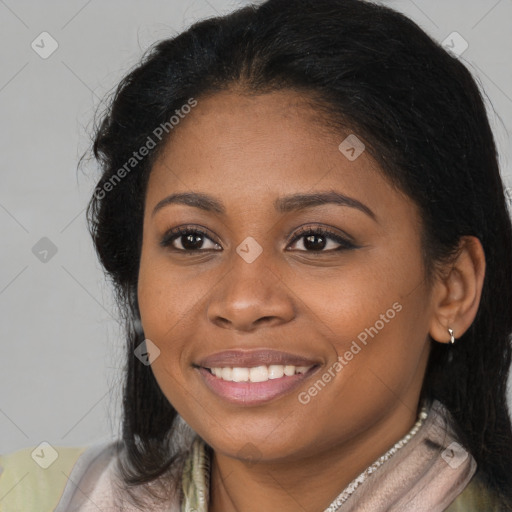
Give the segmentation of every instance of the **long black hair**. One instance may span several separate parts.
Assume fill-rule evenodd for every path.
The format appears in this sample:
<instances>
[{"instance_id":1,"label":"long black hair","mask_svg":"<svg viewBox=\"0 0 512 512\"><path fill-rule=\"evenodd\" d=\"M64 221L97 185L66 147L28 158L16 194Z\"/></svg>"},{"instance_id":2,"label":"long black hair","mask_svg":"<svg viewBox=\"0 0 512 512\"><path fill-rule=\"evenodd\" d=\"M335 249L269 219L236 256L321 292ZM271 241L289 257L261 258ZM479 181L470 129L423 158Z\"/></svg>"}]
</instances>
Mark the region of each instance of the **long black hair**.
<instances>
[{"instance_id":1,"label":"long black hair","mask_svg":"<svg viewBox=\"0 0 512 512\"><path fill-rule=\"evenodd\" d=\"M202 20L177 36L154 44L118 85L94 130L93 152L103 171L87 209L89 227L99 257L114 286L126 326L127 362L124 395L123 444L126 449L125 483L134 485L155 480L176 465L167 445L178 414L162 393L149 366L140 363L132 352L144 339L137 302L137 284L142 235L143 209L147 181L152 165L175 128L168 120L193 100L237 85L249 94L291 89L303 93L327 120L356 133L387 177L419 206L423 223L423 247L427 278L433 278L437 265L455 252L462 236L473 235L480 239L486 256L486 272L479 309L473 324L455 345L433 343L421 396L440 400L454 416L457 437L476 459L480 477L512 507L512 435L506 395L507 377L511 361L512 303L512 229L498 164L495 144L480 91L467 68L407 17L389 8L359 0L269 0L259 5L246 6L226 16ZM129 159L144 146L152 146L147 155L136 162Z\"/></svg>"}]
</instances>

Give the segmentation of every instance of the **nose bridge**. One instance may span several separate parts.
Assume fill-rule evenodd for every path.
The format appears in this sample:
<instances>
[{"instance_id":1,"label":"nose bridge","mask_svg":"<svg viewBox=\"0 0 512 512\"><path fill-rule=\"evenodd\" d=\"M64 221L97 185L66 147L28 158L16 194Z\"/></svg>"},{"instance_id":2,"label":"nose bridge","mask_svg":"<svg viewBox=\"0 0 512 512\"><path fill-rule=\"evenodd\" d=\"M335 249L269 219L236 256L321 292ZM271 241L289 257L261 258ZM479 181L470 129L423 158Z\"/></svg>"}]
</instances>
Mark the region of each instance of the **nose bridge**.
<instances>
[{"instance_id":1,"label":"nose bridge","mask_svg":"<svg viewBox=\"0 0 512 512\"><path fill-rule=\"evenodd\" d=\"M230 259L230 268L225 276L214 289L208 305L207 315L210 321L223 326L243 330L249 330L255 327L256 323L262 323L263 319L269 322L278 323L289 321L293 316L294 312L291 298L277 273L273 269L271 249L264 249L255 239L247 238L233 250Z\"/></svg>"}]
</instances>

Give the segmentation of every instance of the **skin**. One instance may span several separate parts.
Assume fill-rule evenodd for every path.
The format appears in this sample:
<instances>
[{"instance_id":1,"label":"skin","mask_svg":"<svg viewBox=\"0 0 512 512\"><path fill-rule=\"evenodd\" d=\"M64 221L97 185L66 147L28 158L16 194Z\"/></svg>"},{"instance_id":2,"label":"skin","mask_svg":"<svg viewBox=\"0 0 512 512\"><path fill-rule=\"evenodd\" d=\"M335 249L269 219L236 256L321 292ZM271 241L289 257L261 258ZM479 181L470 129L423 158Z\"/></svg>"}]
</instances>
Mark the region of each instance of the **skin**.
<instances>
[{"instance_id":1,"label":"skin","mask_svg":"<svg viewBox=\"0 0 512 512\"><path fill-rule=\"evenodd\" d=\"M174 129L165 151L154 165L147 187L138 292L144 334L162 351L151 366L161 389L182 417L213 449L209 512L322 510L362 471L409 431L417 419L420 392L432 342L449 342L448 326L460 337L471 324L478 308L485 269L484 253L476 237L462 239L460 254L429 287L426 283L420 243L421 219L416 205L389 183L367 151L351 162L337 148L347 134L334 133L297 92L284 91L255 96L233 89L197 100L199 105ZM230 404L209 391L193 364L212 353L238 348L249 349L271 348L295 353L320 361L321 367L296 391L255 407ZM299 392L308 390L345 353L359 334L377 322L397 302L403 307L306 405L297 400ZM374 213L375 218L355 207L327 204L279 214L272 204L279 196L332 190L360 201ZM178 192L196 192L212 195L226 207L223 214L174 203L152 212L161 199ZM299 227L324 227L343 237L345 232L354 240L355 248L336 251L340 244L330 238L319 250L306 247L304 236L292 242ZM194 252L182 250L186 242L179 235L168 248L159 243L169 229L180 226L201 227L208 235ZM235 250L250 235L262 247L262 254L249 264Z\"/></svg>"}]
</instances>

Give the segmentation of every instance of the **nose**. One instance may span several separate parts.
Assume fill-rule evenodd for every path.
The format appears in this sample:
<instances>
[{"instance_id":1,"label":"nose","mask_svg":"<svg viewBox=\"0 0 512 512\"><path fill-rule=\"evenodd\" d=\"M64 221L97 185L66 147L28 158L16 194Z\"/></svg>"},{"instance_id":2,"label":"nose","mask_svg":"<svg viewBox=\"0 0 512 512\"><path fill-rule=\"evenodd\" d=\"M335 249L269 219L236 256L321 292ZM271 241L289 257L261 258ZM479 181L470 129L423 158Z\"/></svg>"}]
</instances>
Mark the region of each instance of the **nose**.
<instances>
[{"instance_id":1,"label":"nose","mask_svg":"<svg viewBox=\"0 0 512 512\"><path fill-rule=\"evenodd\" d=\"M207 319L218 327L240 331L251 332L263 326L275 326L289 322L294 319L296 312L293 294L280 275L266 264L262 254L256 261L248 263L235 254L235 260L230 270L214 288L207 306Z\"/></svg>"}]
</instances>

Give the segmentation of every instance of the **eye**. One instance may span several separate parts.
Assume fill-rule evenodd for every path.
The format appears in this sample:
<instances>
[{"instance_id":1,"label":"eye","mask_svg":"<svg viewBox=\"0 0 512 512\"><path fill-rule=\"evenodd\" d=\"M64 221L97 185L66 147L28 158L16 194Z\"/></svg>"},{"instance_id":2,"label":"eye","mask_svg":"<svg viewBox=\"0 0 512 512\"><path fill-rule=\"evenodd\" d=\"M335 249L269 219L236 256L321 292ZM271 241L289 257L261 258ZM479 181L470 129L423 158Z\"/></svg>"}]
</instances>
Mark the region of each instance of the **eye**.
<instances>
[{"instance_id":1,"label":"eye","mask_svg":"<svg viewBox=\"0 0 512 512\"><path fill-rule=\"evenodd\" d=\"M220 245L216 242L202 229L195 227L194 228L185 226L171 229L167 231L160 242L161 247L169 247L178 252L190 253L211 250L221 250ZM356 248L357 246L344 237L323 227L308 227L300 229L291 242L292 245L302 239L303 252L331 252ZM206 241L210 242L213 247L203 247ZM325 250L330 244L336 247ZM180 246L175 243L178 242Z\"/></svg>"},{"instance_id":2,"label":"eye","mask_svg":"<svg viewBox=\"0 0 512 512\"><path fill-rule=\"evenodd\" d=\"M204 249L203 245L207 239L214 245L213 250L219 250L215 248L215 246L220 247L220 245L213 241L206 232L198 228L183 227L179 227L167 231L160 242L161 247L170 247L175 250L181 252L198 252L198 250L211 250L212 247ZM174 242L177 241L182 247L177 247Z\"/></svg>"},{"instance_id":3,"label":"eye","mask_svg":"<svg viewBox=\"0 0 512 512\"><path fill-rule=\"evenodd\" d=\"M346 238L323 227L307 227L301 229L292 240L292 244L302 239L303 239L302 244L306 252L331 252L352 249L356 248L356 245ZM329 241L331 246L330 250L323 250L327 247L329 247ZM331 248L334 241L334 246L338 245L338 247Z\"/></svg>"}]
</instances>

